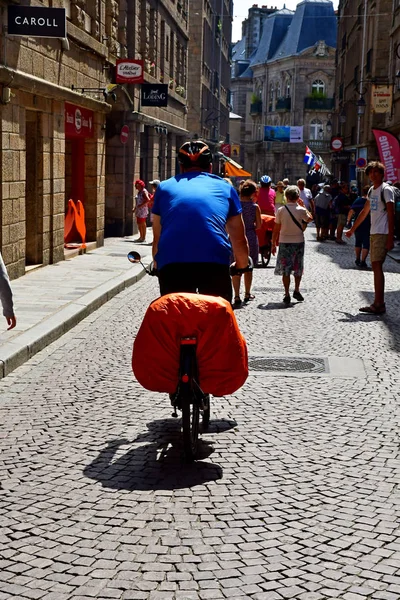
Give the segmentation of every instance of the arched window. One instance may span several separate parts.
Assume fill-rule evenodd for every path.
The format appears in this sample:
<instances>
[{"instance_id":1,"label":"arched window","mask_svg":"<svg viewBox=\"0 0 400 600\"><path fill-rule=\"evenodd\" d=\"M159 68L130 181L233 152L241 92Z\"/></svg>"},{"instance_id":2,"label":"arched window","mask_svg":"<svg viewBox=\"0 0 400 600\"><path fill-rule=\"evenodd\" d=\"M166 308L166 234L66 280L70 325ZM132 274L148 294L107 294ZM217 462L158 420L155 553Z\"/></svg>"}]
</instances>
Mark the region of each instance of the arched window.
<instances>
[{"instance_id":1,"label":"arched window","mask_svg":"<svg viewBox=\"0 0 400 600\"><path fill-rule=\"evenodd\" d=\"M318 79L319 80L314 80L312 84L312 94L319 95L319 96L325 93L325 84L322 80Z\"/></svg>"},{"instance_id":2,"label":"arched window","mask_svg":"<svg viewBox=\"0 0 400 600\"><path fill-rule=\"evenodd\" d=\"M274 88L273 84L271 84L270 89L270 103L274 102L273 101L274 95Z\"/></svg>"},{"instance_id":3,"label":"arched window","mask_svg":"<svg viewBox=\"0 0 400 600\"><path fill-rule=\"evenodd\" d=\"M286 84L286 97L289 98L291 97L291 80L289 79L287 79Z\"/></svg>"},{"instance_id":4,"label":"arched window","mask_svg":"<svg viewBox=\"0 0 400 600\"><path fill-rule=\"evenodd\" d=\"M323 125L321 121L317 119L313 119L310 124L310 140L314 140L323 139L324 134Z\"/></svg>"},{"instance_id":5,"label":"arched window","mask_svg":"<svg viewBox=\"0 0 400 600\"><path fill-rule=\"evenodd\" d=\"M281 86L280 82L277 82L276 87L276 99L279 99L281 96Z\"/></svg>"}]
</instances>

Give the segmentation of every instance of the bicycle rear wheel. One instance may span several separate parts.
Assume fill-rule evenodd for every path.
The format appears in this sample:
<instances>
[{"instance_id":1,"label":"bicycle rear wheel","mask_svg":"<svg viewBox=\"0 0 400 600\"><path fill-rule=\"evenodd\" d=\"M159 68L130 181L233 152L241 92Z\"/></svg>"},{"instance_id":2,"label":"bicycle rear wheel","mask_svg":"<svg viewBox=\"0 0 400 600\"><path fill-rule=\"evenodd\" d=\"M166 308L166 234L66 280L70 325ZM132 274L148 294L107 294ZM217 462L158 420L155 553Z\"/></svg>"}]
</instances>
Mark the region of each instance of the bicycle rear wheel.
<instances>
[{"instance_id":1,"label":"bicycle rear wheel","mask_svg":"<svg viewBox=\"0 0 400 600\"><path fill-rule=\"evenodd\" d=\"M270 261L271 255L271 246L269 245L263 248L261 253L262 263L263 267L267 267Z\"/></svg>"},{"instance_id":2,"label":"bicycle rear wheel","mask_svg":"<svg viewBox=\"0 0 400 600\"><path fill-rule=\"evenodd\" d=\"M200 408L194 397L185 396L182 401L182 429L184 450L185 456L188 461L193 461L196 457L198 445L199 427Z\"/></svg>"},{"instance_id":3,"label":"bicycle rear wheel","mask_svg":"<svg viewBox=\"0 0 400 600\"><path fill-rule=\"evenodd\" d=\"M204 406L203 414L202 419L202 426L203 432L207 430L209 426L210 416L210 396L208 393L203 400Z\"/></svg>"}]
</instances>

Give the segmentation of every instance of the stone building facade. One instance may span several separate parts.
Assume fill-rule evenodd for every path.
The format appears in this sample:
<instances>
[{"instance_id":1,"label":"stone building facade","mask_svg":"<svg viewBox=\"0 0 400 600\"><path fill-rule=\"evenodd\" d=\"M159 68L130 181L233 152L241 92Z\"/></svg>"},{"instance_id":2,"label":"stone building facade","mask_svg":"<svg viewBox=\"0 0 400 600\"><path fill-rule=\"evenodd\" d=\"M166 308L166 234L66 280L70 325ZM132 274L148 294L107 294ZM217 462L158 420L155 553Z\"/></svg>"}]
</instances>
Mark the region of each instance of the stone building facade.
<instances>
[{"instance_id":1,"label":"stone building facade","mask_svg":"<svg viewBox=\"0 0 400 600\"><path fill-rule=\"evenodd\" d=\"M33 0L29 6L65 8L67 16L67 39L9 35L7 31L7 7L16 3L0 0L1 17L0 28L0 107L2 144L0 152L0 246L10 277L22 276L30 266L54 263L64 258L64 216L69 197L83 202L86 217L87 241L102 245L105 234L132 233L134 197L133 181L140 177L144 179L163 178L175 172L176 147L186 138L188 10L188 0L100 0L96 2L84 0ZM168 108L140 108L139 86L119 85L112 92L106 86L114 83L116 59L124 57L143 58L145 62L145 80L152 83L167 82L169 87ZM120 134L123 124L129 127L128 144L122 144Z\"/></svg>"},{"instance_id":2,"label":"stone building facade","mask_svg":"<svg viewBox=\"0 0 400 600\"><path fill-rule=\"evenodd\" d=\"M303 161L306 144L330 166L330 142L334 109L336 28L336 21L332 3L328 0L303 0L293 12L285 8L275 12L266 18L259 46L249 61L248 69L232 81L234 112L243 116L242 158L244 166L256 179L266 172L274 181L287 177L292 181L307 174L307 168ZM303 143L264 142L264 125L279 126L303 126ZM244 107L247 112L243 114Z\"/></svg>"},{"instance_id":3,"label":"stone building facade","mask_svg":"<svg viewBox=\"0 0 400 600\"><path fill-rule=\"evenodd\" d=\"M190 24L189 59L188 119L187 126L191 135L200 137L208 142L214 148L221 140L225 140L228 133L229 125L230 81L230 52L233 5L232 0L190 0Z\"/></svg>"},{"instance_id":4,"label":"stone building facade","mask_svg":"<svg viewBox=\"0 0 400 600\"><path fill-rule=\"evenodd\" d=\"M356 167L357 157L369 160L379 159L379 155L372 129L386 129L399 138L400 129L400 3L389 0L378 0L374 2L363 0L355 10L353 1L343 0L339 3L338 16L338 42L336 72L336 129L343 138L343 151L332 156L335 175L339 178L348 181L357 180L360 186L364 183L364 173ZM375 85L387 85L393 93L392 109L385 113L373 112L372 101L373 89ZM363 104L361 112L358 106Z\"/></svg>"}]
</instances>

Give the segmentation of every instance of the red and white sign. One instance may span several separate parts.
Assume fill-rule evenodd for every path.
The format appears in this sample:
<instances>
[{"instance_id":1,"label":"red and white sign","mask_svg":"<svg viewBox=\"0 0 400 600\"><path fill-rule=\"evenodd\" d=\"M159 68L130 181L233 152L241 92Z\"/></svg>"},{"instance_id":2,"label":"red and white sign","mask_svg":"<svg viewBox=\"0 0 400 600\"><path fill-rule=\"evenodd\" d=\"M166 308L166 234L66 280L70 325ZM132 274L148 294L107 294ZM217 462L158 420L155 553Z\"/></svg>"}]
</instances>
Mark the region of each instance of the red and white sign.
<instances>
[{"instance_id":1,"label":"red and white sign","mask_svg":"<svg viewBox=\"0 0 400 600\"><path fill-rule=\"evenodd\" d=\"M338 152L342 150L343 146L343 138L341 137L332 137L331 140L331 149L336 152Z\"/></svg>"},{"instance_id":2,"label":"red and white sign","mask_svg":"<svg viewBox=\"0 0 400 600\"><path fill-rule=\"evenodd\" d=\"M122 144L126 144L128 142L129 136L129 129L128 125L124 125L121 129L120 136L120 140Z\"/></svg>"},{"instance_id":3,"label":"red and white sign","mask_svg":"<svg viewBox=\"0 0 400 600\"><path fill-rule=\"evenodd\" d=\"M71 138L71 137L80 138L89 138L93 137L94 131L94 114L91 110L65 102L65 136Z\"/></svg>"},{"instance_id":4,"label":"red and white sign","mask_svg":"<svg viewBox=\"0 0 400 600\"><path fill-rule=\"evenodd\" d=\"M221 151L225 156L230 157L231 157L231 145L229 144L222 144L221 147Z\"/></svg>"},{"instance_id":5,"label":"red and white sign","mask_svg":"<svg viewBox=\"0 0 400 600\"><path fill-rule=\"evenodd\" d=\"M128 59L118 59L116 65L116 83L130 83L132 84L137 83L139 84L144 82L144 60Z\"/></svg>"},{"instance_id":6,"label":"red and white sign","mask_svg":"<svg viewBox=\"0 0 400 600\"><path fill-rule=\"evenodd\" d=\"M365 168L367 163L367 160L365 158L361 157L359 157L356 161L356 167L359 168Z\"/></svg>"}]
</instances>

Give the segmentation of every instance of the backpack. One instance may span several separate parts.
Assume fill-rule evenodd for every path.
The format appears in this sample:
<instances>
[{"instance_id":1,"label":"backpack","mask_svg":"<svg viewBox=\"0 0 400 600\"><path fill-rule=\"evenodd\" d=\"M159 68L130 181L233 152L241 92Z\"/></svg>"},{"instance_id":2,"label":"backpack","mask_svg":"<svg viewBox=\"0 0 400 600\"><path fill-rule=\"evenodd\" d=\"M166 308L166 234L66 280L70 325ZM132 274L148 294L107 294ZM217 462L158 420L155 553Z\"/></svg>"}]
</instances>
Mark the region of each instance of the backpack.
<instances>
[{"instance_id":1,"label":"backpack","mask_svg":"<svg viewBox=\"0 0 400 600\"><path fill-rule=\"evenodd\" d=\"M396 203L400 202L400 190L396 187L386 183L382 183L381 196L381 201L383 202L384 206L384 210L386 210L386 201L384 195L384 190L387 186L388 187L392 190L393 195L395 204L396 206ZM369 190L367 196L369 200L370 196L373 186L371 186Z\"/></svg>"}]
</instances>

